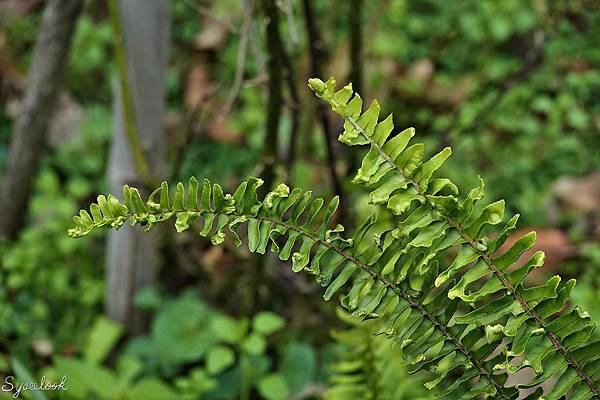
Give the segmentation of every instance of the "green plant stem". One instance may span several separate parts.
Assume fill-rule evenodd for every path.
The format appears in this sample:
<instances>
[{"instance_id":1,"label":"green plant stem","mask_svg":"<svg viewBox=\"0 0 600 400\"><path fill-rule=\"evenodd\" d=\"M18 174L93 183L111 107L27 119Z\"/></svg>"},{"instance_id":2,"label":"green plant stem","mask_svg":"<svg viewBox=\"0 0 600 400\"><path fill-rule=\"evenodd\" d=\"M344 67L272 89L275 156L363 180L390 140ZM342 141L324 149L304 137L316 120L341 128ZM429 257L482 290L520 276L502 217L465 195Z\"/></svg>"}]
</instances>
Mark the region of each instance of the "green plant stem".
<instances>
[{"instance_id":1,"label":"green plant stem","mask_svg":"<svg viewBox=\"0 0 600 400\"><path fill-rule=\"evenodd\" d=\"M250 390L251 388L249 376L250 367L250 363L247 355L242 353L240 356L240 371L241 375L240 390L240 400L250 400Z\"/></svg>"},{"instance_id":2,"label":"green plant stem","mask_svg":"<svg viewBox=\"0 0 600 400\"><path fill-rule=\"evenodd\" d=\"M275 176L274 168L277 160L278 133L282 107L283 96L282 92L283 84L283 72L282 53L283 45L281 41L279 26L279 12L274 0L263 0L263 10L267 19L266 34L266 44L268 51L268 60L267 64L268 80L268 98L265 137L263 155L263 161L265 165L264 182L264 190L270 190Z\"/></svg>"},{"instance_id":3,"label":"green plant stem","mask_svg":"<svg viewBox=\"0 0 600 400\"><path fill-rule=\"evenodd\" d=\"M376 347L374 342L375 336L370 335L366 338L367 354L366 359L370 366L369 371L375 371L375 373L369 373L368 380L368 384L370 387L373 394L378 394L379 373L377 370L376 359L375 355L376 351ZM377 400L377 398L372 399Z\"/></svg>"},{"instance_id":4,"label":"green plant stem","mask_svg":"<svg viewBox=\"0 0 600 400\"><path fill-rule=\"evenodd\" d=\"M123 28L118 5L118 0L108 0L110 20L113 32L113 44L116 63L121 105L123 114L124 128L125 135L128 142L134 166L142 181L147 186L153 186L154 181L151 176L149 167L143 151L139 137L137 126L136 117L130 86L126 56L125 40L123 32Z\"/></svg>"},{"instance_id":5,"label":"green plant stem","mask_svg":"<svg viewBox=\"0 0 600 400\"><path fill-rule=\"evenodd\" d=\"M350 35L350 80L353 84L354 90L358 93L362 93L362 65L363 61L362 40L362 16L363 0L351 0L349 9L348 20Z\"/></svg>"}]
</instances>

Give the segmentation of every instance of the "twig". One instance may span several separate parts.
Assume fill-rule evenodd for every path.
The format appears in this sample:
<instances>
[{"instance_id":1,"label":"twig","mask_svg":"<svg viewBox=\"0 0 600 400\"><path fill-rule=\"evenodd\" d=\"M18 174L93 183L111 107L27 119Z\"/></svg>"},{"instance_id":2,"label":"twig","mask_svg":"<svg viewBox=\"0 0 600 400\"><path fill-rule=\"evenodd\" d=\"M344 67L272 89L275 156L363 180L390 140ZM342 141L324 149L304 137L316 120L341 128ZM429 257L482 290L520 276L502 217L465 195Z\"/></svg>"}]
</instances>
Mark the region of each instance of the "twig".
<instances>
[{"instance_id":1,"label":"twig","mask_svg":"<svg viewBox=\"0 0 600 400\"><path fill-rule=\"evenodd\" d=\"M219 83L211 86L207 93L195 103L192 109L186 117L185 130L183 136L175 146L172 159L173 160L173 164L169 180L169 182L175 182L178 178L181 172L185 151L189 146L193 137L195 136L198 131L198 120L202 118L211 100L217 92L220 87Z\"/></svg>"},{"instance_id":2,"label":"twig","mask_svg":"<svg viewBox=\"0 0 600 400\"><path fill-rule=\"evenodd\" d=\"M266 123L265 140L263 151L263 162L265 166L264 175L264 189L268 191L271 187L274 177L274 168L277 157L278 133L282 104L282 89L283 85L282 66L283 68L282 55L283 46L281 39L279 28L279 13L274 0L263 0L264 13L267 19L266 32L266 45L268 53L267 71L268 73L268 91Z\"/></svg>"},{"instance_id":3,"label":"twig","mask_svg":"<svg viewBox=\"0 0 600 400\"><path fill-rule=\"evenodd\" d=\"M292 0L285 0L283 4L287 20L288 20L288 30L290 35L290 39L293 49L296 50L299 46L299 41L300 43L298 31L293 11L293 7Z\"/></svg>"},{"instance_id":4,"label":"twig","mask_svg":"<svg viewBox=\"0 0 600 400\"><path fill-rule=\"evenodd\" d=\"M236 65L236 70L233 85L229 93L225 104L220 114L220 118L223 119L229 114L237 98L243 82L250 29L253 15L253 0L241 0L242 7L244 12L242 27L240 34L239 44Z\"/></svg>"},{"instance_id":5,"label":"twig","mask_svg":"<svg viewBox=\"0 0 600 400\"><path fill-rule=\"evenodd\" d=\"M253 77L245 80L244 81L242 85L245 88L249 88L259 86L265 86L268 81L268 74L266 73L259 73Z\"/></svg>"},{"instance_id":6,"label":"twig","mask_svg":"<svg viewBox=\"0 0 600 400\"><path fill-rule=\"evenodd\" d=\"M251 31L249 35L249 47L251 55L251 58L254 64L256 72L257 71L266 71L266 58L264 53L262 44L260 40L261 37L259 28L254 21L251 25ZM255 78L251 78L250 81L253 81L259 77L267 74L260 72ZM263 96L265 95L265 91L263 89Z\"/></svg>"},{"instance_id":7,"label":"twig","mask_svg":"<svg viewBox=\"0 0 600 400\"><path fill-rule=\"evenodd\" d=\"M148 164L144 154L138 134L136 117L133 103L133 99L130 88L125 46L122 23L117 0L109 0L108 4L111 24L113 30L114 38L113 42L114 48L122 110L123 110L124 126L125 135L127 139L135 168L140 177L141 181L147 186L153 186L153 180L151 176Z\"/></svg>"},{"instance_id":8,"label":"twig","mask_svg":"<svg viewBox=\"0 0 600 400\"><path fill-rule=\"evenodd\" d=\"M235 34L239 34L239 29L232 24L217 17L212 13L208 7L198 4L193 3L191 0L183 0L188 6L196 11L201 15L211 20L231 33Z\"/></svg>"},{"instance_id":9,"label":"twig","mask_svg":"<svg viewBox=\"0 0 600 400\"><path fill-rule=\"evenodd\" d=\"M285 77L286 82L288 89L290 100L287 104L290 111L291 122L288 153L285 161L286 165L287 180L291 185L293 178L293 164L295 159L297 139L300 122L301 110L301 104L296 85L295 72L290 58L282 42L280 41L282 47L280 50Z\"/></svg>"},{"instance_id":10,"label":"twig","mask_svg":"<svg viewBox=\"0 0 600 400\"><path fill-rule=\"evenodd\" d=\"M350 43L350 69L349 80L352 84L353 88L356 93L363 93L363 67L362 30L362 0L351 0L347 18L349 31ZM356 170L360 165L361 157L356 147L349 149L347 157L349 166L349 170Z\"/></svg>"},{"instance_id":11,"label":"twig","mask_svg":"<svg viewBox=\"0 0 600 400\"><path fill-rule=\"evenodd\" d=\"M340 215L340 219L344 222L345 210L345 196L335 169L336 159L334 152L332 140L334 133L328 115L327 107L323 102L319 102L316 107L316 112L321 123L326 147L328 169L330 178L334 192L340 197L340 205L339 209ZM321 61L324 57L322 46L323 46L315 20L314 13L312 7L311 0L302 0L308 37L311 63L311 72L314 77L322 77Z\"/></svg>"},{"instance_id":12,"label":"twig","mask_svg":"<svg viewBox=\"0 0 600 400\"><path fill-rule=\"evenodd\" d=\"M362 25L361 21L362 17L362 0L352 0L349 9L348 19L350 35L350 81L352 84L355 92L362 93L362 44Z\"/></svg>"}]
</instances>

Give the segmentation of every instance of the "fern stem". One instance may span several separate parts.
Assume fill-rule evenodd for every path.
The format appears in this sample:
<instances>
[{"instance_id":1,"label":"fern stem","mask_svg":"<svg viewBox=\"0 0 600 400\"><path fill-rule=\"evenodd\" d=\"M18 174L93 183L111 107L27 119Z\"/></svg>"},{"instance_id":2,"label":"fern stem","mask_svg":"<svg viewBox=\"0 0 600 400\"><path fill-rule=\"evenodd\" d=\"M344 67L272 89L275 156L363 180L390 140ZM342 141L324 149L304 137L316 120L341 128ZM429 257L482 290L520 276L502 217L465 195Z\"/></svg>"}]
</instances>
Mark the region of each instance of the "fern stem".
<instances>
[{"instance_id":1,"label":"fern stem","mask_svg":"<svg viewBox=\"0 0 600 400\"><path fill-rule=\"evenodd\" d=\"M349 8L348 17L348 22L350 34L350 74L349 81L353 82L354 90L359 93L362 93L363 71L362 26L362 5L363 1L359 0L352 0Z\"/></svg>"},{"instance_id":2,"label":"fern stem","mask_svg":"<svg viewBox=\"0 0 600 400\"><path fill-rule=\"evenodd\" d=\"M263 154L264 169L263 178L265 183L263 187L266 191L270 191L275 177L275 166L278 160L277 150L279 138L279 129L283 98L283 70L282 57L283 45L281 41L279 22L279 12L274 0L263 0L262 3L264 13L267 19L266 32L266 41L268 52L267 72L268 74L268 91L267 108Z\"/></svg>"},{"instance_id":3,"label":"fern stem","mask_svg":"<svg viewBox=\"0 0 600 400\"><path fill-rule=\"evenodd\" d=\"M355 265L383 284L386 288L392 290L399 298L403 300L412 308L416 310L449 340L453 343L454 347L466 357L494 387L498 395L503 399L509 400L511 397L503 391L504 389L503 385L496 380L492 372L488 371L470 351L462 343L459 338L446 329L446 327L436 319L435 315L429 312L419 303L393 283L358 259L309 231L297 226L289 224L281 220L267 216L255 215L248 215L240 212L224 213L210 211L217 216L236 217L245 217L249 220L266 221L271 223L296 232L301 235L306 237L334 252ZM172 214L175 212L196 212L200 214L207 213L207 210L199 208L189 208L175 209L169 205L168 210L162 210L158 214ZM126 220L136 215L130 212L120 217ZM114 218L106 223L111 223Z\"/></svg>"},{"instance_id":4,"label":"fern stem","mask_svg":"<svg viewBox=\"0 0 600 400\"><path fill-rule=\"evenodd\" d=\"M460 341L457 337L453 335L447 330L445 326L437 321L434 315L430 314L422 305L414 300L393 283L377 272L373 270L367 265L336 247L308 231L272 218L263 216L253 216L248 218L268 221L299 233L330 249L354 264L382 283L386 287L394 291L398 296L409 304L412 308L417 310L424 317L432 323L432 325L448 338L460 352L464 354L473 364L494 386L501 397L505 399L511 398L507 394L503 392L503 386L493 378L493 374L484 367ZM239 214L233 213L232 215L243 216Z\"/></svg>"},{"instance_id":5,"label":"fern stem","mask_svg":"<svg viewBox=\"0 0 600 400\"><path fill-rule=\"evenodd\" d=\"M377 368L375 357L376 349L373 336L369 335L366 341L367 351L366 359L370 366L369 371L374 371L374 373L370 373L368 377L368 384L371 389L373 396L372 400L379 400L379 393L378 389L379 385L378 379L379 375Z\"/></svg>"},{"instance_id":6,"label":"fern stem","mask_svg":"<svg viewBox=\"0 0 600 400\"><path fill-rule=\"evenodd\" d=\"M474 249L484 261L489 268L500 280L523 309L540 327L544 329L544 333L548 338L557 351L561 353L565 359L576 371L579 376L596 396L600 396L600 389L597 388L592 378L584 371L582 366L577 361L569 351L560 341L555 334L547 329L542 319L529 305L503 273L494 263L489 256L478 248L477 244L451 216L440 213L441 217L460 234L463 239ZM392 168L400 176L408 182L415 188L420 196L428 203L435 208L434 205L415 180L405 174L401 168L397 166L388 154L375 142L369 137L361 126L351 117L345 118L352 124L353 128L357 130Z\"/></svg>"},{"instance_id":7,"label":"fern stem","mask_svg":"<svg viewBox=\"0 0 600 400\"><path fill-rule=\"evenodd\" d=\"M138 133L135 109L133 95L130 89L130 82L128 78L129 74L126 56L126 46L122 23L120 15L120 11L116 0L110 0L108 3L111 23L114 37L113 41L121 105L123 116L125 136L128 142L130 151L135 168L143 183L148 186L153 186L155 183L152 177L149 166L144 153Z\"/></svg>"},{"instance_id":8,"label":"fern stem","mask_svg":"<svg viewBox=\"0 0 600 400\"><path fill-rule=\"evenodd\" d=\"M326 149L327 166L329 175L330 182L333 188L333 192L339 196L340 200L340 220L346 227L347 211L347 198L344 190L341 184L336 170L337 158L335 154L334 141L335 134L328 113L326 105L320 102L316 104L316 113L321 125L323 137ZM326 53L314 12L313 7L312 0L302 0L309 48L311 76L322 76L322 69L321 61L326 59Z\"/></svg>"}]
</instances>

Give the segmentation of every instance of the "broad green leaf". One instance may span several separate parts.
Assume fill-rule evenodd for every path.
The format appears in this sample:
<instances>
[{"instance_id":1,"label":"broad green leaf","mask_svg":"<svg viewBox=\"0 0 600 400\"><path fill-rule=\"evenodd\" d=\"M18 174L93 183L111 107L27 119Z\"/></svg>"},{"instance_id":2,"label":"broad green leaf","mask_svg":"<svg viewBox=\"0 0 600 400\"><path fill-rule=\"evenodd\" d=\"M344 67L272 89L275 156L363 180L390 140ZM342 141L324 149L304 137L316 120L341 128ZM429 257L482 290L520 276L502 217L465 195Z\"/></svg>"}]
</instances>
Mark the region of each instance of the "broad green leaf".
<instances>
[{"instance_id":1,"label":"broad green leaf","mask_svg":"<svg viewBox=\"0 0 600 400\"><path fill-rule=\"evenodd\" d=\"M232 349L223 345L216 345L209 349L206 356L206 367L208 372L213 375L219 374L226 369L235 363L235 355Z\"/></svg>"},{"instance_id":2,"label":"broad green leaf","mask_svg":"<svg viewBox=\"0 0 600 400\"><path fill-rule=\"evenodd\" d=\"M107 356L121 336L122 332L122 327L118 324L102 316L96 319L88 335L83 352L85 359L92 362L101 363Z\"/></svg>"},{"instance_id":3,"label":"broad green leaf","mask_svg":"<svg viewBox=\"0 0 600 400\"><path fill-rule=\"evenodd\" d=\"M244 339L242 343L242 347L244 351L250 355L260 355L264 353L266 349L266 341L263 335L258 333L252 333Z\"/></svg>"},{"instance_id":4,"label":"broad green leaf","mask_svg":"<svg viewBox=\"0 0 600 400\"><path fill-rule=\"evenodd\" d=\"M259 392L264 399L271 400L284 400L288 398L289 394L289 390L286 382L284 378L281 374L270 374L260 379L258 386Z\"/></svg>"},{"instance_id":5,"label":"broad green leaf","mask_svg":"<svg viewBox=\"0 0 600 400\"><path fill-rule=\"evenodd\" d=\"M258 332L266 336L270 335L282 329L285 325L285 320L277 314L267 311L263 311L255 315L253 319L253 329Z\"/></svg>"}]
</instances>

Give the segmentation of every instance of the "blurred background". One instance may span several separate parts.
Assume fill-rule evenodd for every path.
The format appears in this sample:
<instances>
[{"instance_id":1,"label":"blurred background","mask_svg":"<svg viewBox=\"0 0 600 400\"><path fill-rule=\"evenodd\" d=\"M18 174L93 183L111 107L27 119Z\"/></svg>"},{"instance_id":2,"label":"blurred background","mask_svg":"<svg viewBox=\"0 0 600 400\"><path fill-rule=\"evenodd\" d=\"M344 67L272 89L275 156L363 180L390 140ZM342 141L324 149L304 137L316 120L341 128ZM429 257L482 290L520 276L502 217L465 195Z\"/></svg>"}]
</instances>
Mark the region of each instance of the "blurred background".
<instances>
[{"instance_id":1,"label":"blurred background","mask_svg":"<svg viewBox=\"0 0 600 400\"><path fill-rule=\"evenodd\" d=\"M552 273L579 279L572 298L600 320L600 50L600 4L595 0L148 0L1 0L0 5L0 311L0 378L14 376L21 382L68 377L66 392L23 392L21 398L109 399L335 399L331 388L340 364L369 334L350 325L335 303L323 303L321 288L308 277L296 274L273 257L257 257L227 241L219 248L190 231L178 236L171 225L148 232L128 227L75 240L65 235L72 216L95 200L98 193L119 193L125 183L148 190L153 182L187 180L191 175L220 182L229 191L249 175L261 176L269 187L283 181L329 198L338 193L343 201L337 220L351 228L370 212L365 192L349 183L363 152L337 144L341 121L322 106L306 87L307 77L336 77L343 84L350 82L367 100L378 98L385 113L393 112L397 128L414 127L430 153L451 145L454 155L441 171L466 191L484 178L488 199L506 198L510 211L521 214L520 231L537 229L539 242L533 250L545 250L548 262L531 279L543 281ZM419 377L408 377L397 384L396 399L430 398Z\"/></svg>"}]
</instances>

